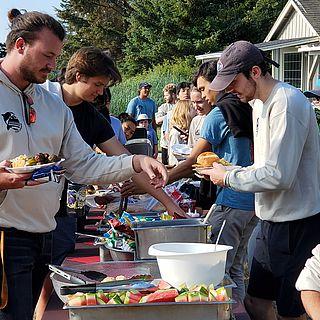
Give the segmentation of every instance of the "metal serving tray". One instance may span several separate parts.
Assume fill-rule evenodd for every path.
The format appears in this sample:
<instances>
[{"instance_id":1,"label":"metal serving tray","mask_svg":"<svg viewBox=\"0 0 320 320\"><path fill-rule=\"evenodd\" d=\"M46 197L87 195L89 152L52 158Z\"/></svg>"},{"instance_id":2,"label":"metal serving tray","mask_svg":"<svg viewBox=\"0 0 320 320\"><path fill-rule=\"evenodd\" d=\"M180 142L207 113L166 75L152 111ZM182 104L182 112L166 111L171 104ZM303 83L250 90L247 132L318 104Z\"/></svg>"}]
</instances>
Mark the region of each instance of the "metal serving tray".
<instances>
[{"instance_id":1,"label":"metal serving tray","mask_svg":"<svg viewBox=\"0 0 320 320\"><path fill-rule=\"evenodd\" d=\"M157 243L178 242L184 242L207 243L207 235L209 224L203 223L203 219L182 219L180 220L167 220L159 221L141 222L133 223L132 229L135 233L136 251L135 259L139 260L152 259L156 259L148 254L148 250L150 246Z\"/></svg>"},{"instance_id":2,"label":"metal serving tray","mask_svg":"<svg viewBox=\"0 0 320 320\"><path fill-rule=\"evenodd\" d=\"M120 305L111 305L89 306L84 308L74 307L64 307L69 310L69 320L120 320L150 320L154 319L161 320L170 320L174 319L193 320L197 319L206 320L229 320L231 312L231 305L234 301L230 301L226 303L217 302L177 303L156 303Z\"/></svg>"},{"instance_id":3,"label":"metal serving tray","mask_svg":"<svg viewBox=\"0 0 320 320\"><path fill-rule=\"evenodd\" d=\"M71 307L65 306L64 309L69 309L69 319L72 320L129 320L151 320L155 319L160 320L170 320L174 319L193 320L197 319L206 320L230 320L231 307L234 302L232 299L226 303L218 302L176 303L165 303L117 305L112 305L77 307ZM136 261L120 262L108 262L73 266L73 268L91 270L102 271L109 275L118 275L123 274L125 275L149 272L155 279L160 277L159 270L156 261ZM219 286L224 286L227 291L229 297L232 297L232 289L236 286L227 274ZM55 275L51 278L54 281L56 291L60 297L60 293L56 287L61 287L61 279L59 275ZM64 279L65 284L68 284L68 281Z\"/></svg>"}]
</instances>

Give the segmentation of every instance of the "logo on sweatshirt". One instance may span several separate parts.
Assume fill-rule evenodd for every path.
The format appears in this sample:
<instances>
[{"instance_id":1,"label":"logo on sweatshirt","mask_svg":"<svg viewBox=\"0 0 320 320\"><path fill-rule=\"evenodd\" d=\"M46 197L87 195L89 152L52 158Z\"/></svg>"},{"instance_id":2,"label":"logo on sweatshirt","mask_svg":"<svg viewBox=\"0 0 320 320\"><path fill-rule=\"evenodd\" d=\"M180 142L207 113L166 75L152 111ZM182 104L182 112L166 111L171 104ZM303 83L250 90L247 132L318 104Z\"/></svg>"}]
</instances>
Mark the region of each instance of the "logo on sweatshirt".
<instances>
[{"instance_id":1,"label":"logo on sweatshirt","mask_svg":"<svg viewBox=\"0 0 320 320\"><path fill-rule=\"evenodd\" d=\"M15 114L12 112L7 112L3 114L2 115L3 119L7 126L7 130L9 131L11 129L16 132L18 132L21 130L22 126L22 125L19 121Z\"/></svg>"}]
</instances>

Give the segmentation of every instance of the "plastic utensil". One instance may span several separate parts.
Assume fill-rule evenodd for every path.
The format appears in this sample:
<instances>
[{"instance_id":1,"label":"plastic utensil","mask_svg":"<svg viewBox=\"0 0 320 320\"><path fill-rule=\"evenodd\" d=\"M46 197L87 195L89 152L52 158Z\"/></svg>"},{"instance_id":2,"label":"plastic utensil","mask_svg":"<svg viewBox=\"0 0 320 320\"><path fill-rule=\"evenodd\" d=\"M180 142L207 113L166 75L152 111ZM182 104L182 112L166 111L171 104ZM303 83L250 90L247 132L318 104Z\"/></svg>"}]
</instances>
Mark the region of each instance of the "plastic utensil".
<instances>
[{"instance_id":1,"label":"plastic utensil","mask_svg":"<svg viewBox=\"0 0 320 320\"><path fill-rule=\"evenodd\" d=\"M215 250L216 252L216 248L220 239L222 232L226 223L226 220L224 220L220 229L218 235L215 245Z\"/></svg>"},{"instance_id":2,"label":"plastic utensil","mask_svg":"<svg viewBox=\"0 0 320 320\"><path fill-rule=\"evenodd\" d=\"M210 208L206 216L203 220L203 224L206 224L212 215L214 211L214 209L215 209L217 205L214 203Z\"/></svg>"}]
</instances>

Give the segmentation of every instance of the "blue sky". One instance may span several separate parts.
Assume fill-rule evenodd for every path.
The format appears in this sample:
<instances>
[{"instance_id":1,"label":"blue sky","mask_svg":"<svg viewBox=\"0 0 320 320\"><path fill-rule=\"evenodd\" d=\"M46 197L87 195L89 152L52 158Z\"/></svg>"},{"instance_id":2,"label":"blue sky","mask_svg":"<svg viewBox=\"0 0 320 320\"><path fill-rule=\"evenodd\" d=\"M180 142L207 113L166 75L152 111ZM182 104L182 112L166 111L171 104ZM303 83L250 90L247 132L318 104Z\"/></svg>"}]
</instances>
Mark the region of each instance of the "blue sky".
<instances>
[{"instance_id":1,"label":"blue sky","mask_svg":"<svg viewBox=\"0 0 320 320\"><path fill-rule=\"evenodd\" d=\"M21 0L2 0L0 8L0 42L5 42L6 36L9 32L7 15L7 13L11 8L24 9L28 11L32 11L34 10L44 12L49 14L55 17L55 11L54 7L60 8L60 0Z\"/></svg>"}]
</instances>

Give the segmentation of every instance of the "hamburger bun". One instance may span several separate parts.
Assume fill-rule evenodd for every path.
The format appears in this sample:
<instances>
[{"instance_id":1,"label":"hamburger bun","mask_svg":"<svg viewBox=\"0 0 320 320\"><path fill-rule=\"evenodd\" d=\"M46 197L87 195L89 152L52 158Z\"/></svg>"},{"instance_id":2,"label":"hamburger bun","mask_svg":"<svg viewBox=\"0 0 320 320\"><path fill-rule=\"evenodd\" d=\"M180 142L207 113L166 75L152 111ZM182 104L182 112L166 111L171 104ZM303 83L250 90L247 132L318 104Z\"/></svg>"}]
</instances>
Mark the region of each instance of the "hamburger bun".
<instances>
[{"instance_id":1,"label":"hamburger bun","mask_svg":"<svg viewBox=\"0 0 320 320\"><path fill-rule=\"evenodd\" d=\"M202 152L197 158L197 165L203 167L210 167L215 162L219 162L220 160L220 159L215 153L211 152Z\"/></svg>"}]
</instances>

